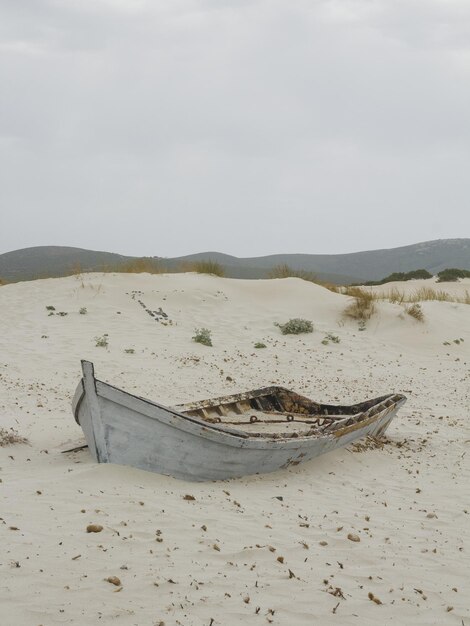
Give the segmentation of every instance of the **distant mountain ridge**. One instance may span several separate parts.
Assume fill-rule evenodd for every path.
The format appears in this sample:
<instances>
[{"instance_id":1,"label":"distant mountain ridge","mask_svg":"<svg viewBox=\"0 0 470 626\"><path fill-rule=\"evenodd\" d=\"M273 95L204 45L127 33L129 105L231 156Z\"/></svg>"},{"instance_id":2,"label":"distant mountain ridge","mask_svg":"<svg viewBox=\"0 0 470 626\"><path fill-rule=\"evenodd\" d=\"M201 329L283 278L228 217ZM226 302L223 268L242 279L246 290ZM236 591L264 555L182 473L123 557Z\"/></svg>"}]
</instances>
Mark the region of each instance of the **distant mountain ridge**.
<instances>
[{"instance_id":1,"label":"distant mountain ridge","mask_svg":"<svg viewBox=\"0 0 470 626\"><path fill-rule=\"evenodd\" d=\"M93 271L109 266L116 266L124 263L132 258L113 253L94 251L79 248L56 246L38 246L11 251L0 255L0 277L8 281L17 281L59 276L72 273L79 268L83 271Z\"/></svg>"},{"instance_id":2,"label":"distant mountain ridge","mask_svg":"<svg viewBox=\"0 0 470 626\"><path fill-rule=\"evenodd\" d=\"M258 257L240 258L218 252L205 252L174 258L153 257L171 272L192 262L211 259L221 264L224 268L227 276L237 278L266 278L273 267L280 265L288 265L293 269L314 272L319 279L341 284L378 280L394 272L406 272L423 268L435 275L444 268L454 267L470 270L470 238L436 240L394 248L342 254L277 254ZM114 253L59 246L38 246L0 254L0 279L16 281L58 276L72 273L78 269L82 271L101 271L118 267L137 258Z\"/></svg>"}]
</instances>

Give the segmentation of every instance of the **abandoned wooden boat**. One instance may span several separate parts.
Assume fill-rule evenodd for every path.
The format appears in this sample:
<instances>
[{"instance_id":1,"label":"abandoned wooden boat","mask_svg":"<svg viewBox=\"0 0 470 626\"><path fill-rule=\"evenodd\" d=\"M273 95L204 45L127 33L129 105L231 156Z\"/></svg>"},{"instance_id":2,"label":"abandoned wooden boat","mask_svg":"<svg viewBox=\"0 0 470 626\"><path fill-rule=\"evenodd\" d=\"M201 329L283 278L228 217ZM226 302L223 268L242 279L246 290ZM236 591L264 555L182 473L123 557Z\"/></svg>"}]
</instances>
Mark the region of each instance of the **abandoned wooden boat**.
<instances>
[{"instance_id":1,"label":"abandoned wooden boat","mask_svg":"<svg viewBox=\"0 0 470 626\"><path fill-rule=\"evenodd\" d=\"M127 465L192 481L216 480L274 471L296 465L368 435L378 437L384 433L399 408L406 400L405 395L391 394L349 406L321 404L281 387L273 386L224 397L169 407L133 395L96 379L92 362L82 361L83 376L74 395L73 408L75 419L82 428L91 454L97 462Z\"/></svg>"}]
</instances>

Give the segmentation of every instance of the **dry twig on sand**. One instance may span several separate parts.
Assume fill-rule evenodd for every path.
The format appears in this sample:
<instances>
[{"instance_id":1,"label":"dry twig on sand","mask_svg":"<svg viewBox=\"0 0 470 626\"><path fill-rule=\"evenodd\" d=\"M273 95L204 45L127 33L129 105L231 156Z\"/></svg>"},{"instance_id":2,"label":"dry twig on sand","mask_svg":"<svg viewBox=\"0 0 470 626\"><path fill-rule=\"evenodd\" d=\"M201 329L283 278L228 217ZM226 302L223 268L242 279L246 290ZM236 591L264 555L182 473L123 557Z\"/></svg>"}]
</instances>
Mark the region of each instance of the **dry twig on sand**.
<instances>
[{"instance_id":1,"label":"dry twig on sand","mask_svg":"<svg viewBox=\"0 0 470 626\"><path fill-rule=\"evenodd\" d=\"M8 445L16 444L21 443L28 443L28 439L20 435L17 431L12 428L10 429L0 428L0 447L4 447Z\"/></svg>"}]
</instances>

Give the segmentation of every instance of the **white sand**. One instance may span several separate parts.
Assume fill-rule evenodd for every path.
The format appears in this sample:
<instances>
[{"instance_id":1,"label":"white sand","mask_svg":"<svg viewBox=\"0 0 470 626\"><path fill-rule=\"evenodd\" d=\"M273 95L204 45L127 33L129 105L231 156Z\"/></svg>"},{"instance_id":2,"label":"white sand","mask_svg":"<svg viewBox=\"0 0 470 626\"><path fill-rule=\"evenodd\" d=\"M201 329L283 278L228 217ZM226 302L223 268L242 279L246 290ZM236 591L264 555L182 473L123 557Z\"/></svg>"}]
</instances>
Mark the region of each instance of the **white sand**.
<instances>
[{"instance_id":1,"label":"white sand","mask_svg":"<svg viewBox=\"0 0 470 626\"><path fill-rule=\"evenodd\" d=\"M301 280L245 281L194 275L93 275L21 283L0 287L0 425L17 429L31 444L0 448L1 538L0 567L1 625L100 624L144 625L319 624L469 625L470 431L470 305L442 302L423 303L426 321L422 325L403 313L398 305L384 304L362 333L354 322L340 320L347 298ZM220 483L192 484L130 468L92 463L87 451L65 455L58 452L65 442L80 440L82 430L73 422L70 400L80 376L80 358L94 360L98 378L160 402L172 404L279 383L321 401L351 403L390 392L404 392L409 399L387 433L393 442L380 450L356 451L344 449L283 472ZM272 323L303 316L315 322L314 334L284 337ZM166 326L152 319L130 295L133 289L151 310L162 307L174 323ZM213 349L192 342L193 328L204 326L213 330ZM328 331L340 336L340 344L321 345ZM108 332L109 348L96 347L94 338ZM99 534L85 533L89 522L104 525ZM48 316L46 305L69 314ZM118 575L122 589L103 580ZM470 281L463 281L451 289L470 290ZM268 349L254 350L255 341L265 341ZM384 603L380 606L367 598L370 592ZM362 541L350 542L347 533L356 533ZM409 290L422 280L404 284Z\"/></svg>"}]
</instances>

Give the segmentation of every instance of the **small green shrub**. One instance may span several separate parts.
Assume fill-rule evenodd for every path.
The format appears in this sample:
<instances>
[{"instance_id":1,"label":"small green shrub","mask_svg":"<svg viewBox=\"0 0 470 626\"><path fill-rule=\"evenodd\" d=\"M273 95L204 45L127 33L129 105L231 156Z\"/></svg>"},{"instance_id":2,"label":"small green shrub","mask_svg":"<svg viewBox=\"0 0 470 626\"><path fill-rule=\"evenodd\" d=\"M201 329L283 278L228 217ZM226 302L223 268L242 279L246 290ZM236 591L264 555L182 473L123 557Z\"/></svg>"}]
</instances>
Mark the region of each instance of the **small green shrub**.
<instances>
[{"instance_id":1,"label":"small green shrub","mask_svg":"<svg viewBox=\"0 0 470 626\"><path fill-rule=\"evenodd\" d=\"M452 342L457 345L459 345L464 342L464 339L463 338L459 338L452 340ZM450 346L451 344L451 342L450 341L446 341L442 343L444 344L442 345Z\"/></svg>"},{"instance_id":2,"label":"small green shrub","mask_svg":"<svg viewBox=\"0 0 470 626\"><path fill-rule=\"evenodd\" d=\"M414 279L429 279L433 277L431 273L425 269L420 269L404 273L402 272L397 272L393 273L382 279L378 281L369 281L363 284L366 286L381 285L389 282L408 281Z\"/></svg>"},{"instance_id":3,"label":"small green shrub","mask_svg":"<svg viewBox=\"0 0 470 626\"><path fill-rule=\"evenodd\" d=\"M254 348L258 349L262 349L268 347L262 342L257 342L254 344Z\"/></svg>"},{"instance_id":4,"label":"small green shrub","mask_svg":"<svg viewBox=\"0 0 470 626\"><path fill-rule=\"evenodd\" d=\"M211 331L206 328L202 328L194 330L195 334L192 338L195 342L200 343L207 346L212 346Z\"/></svg>"},{"instance_id":5,"label":"small green shrub","mask_svg":"<svg viewBox=\"0 0 470 626\"><path fill-rule=\"evenodd\" d=\"M60 311L61 312L57 312L56 315L60 316L64 317L62 316L67 316L68 314L68 312Z\"/></svg>"},{"instance_id":6,"label":"small green shrub","mask_svg":"<svg viewBox=\"0 0 470 626\"><path fill-rule=\"evenodd\" d=\"M330 342L338 344L339 342L340 344L340 338L337 336L330 333L328 333L322 341L321 343L324 345L328 345Z\"/></svg>"},{"instance_id":7,"label":"small green shrub","mask_svg":"<svg viewBox=\"0 0 470 626\"><path fill-rule=\"evenodd\" d=\"M105 348L109 346L108 335L106 334L102 335L104 336L99 337L95 337L96 344L94 345L97 347L101 347Z\"/></svg>"},{"instance_id":8,"label":"small green shrub","mask_svg":"<svg viewBox=\"0 0 470 626\"><path fill-rule=\"evenodd\" d=\"M454 268L446 268L438 273L438 278L437 282L454 282L462 278L470 278L470 271L462 269Z\"/></svg>"},{"instance_id":9,"label":"small green shrub","mask_svg":"<svg viewBox=\"0 0 470 626\"><path fill-rule=\"evenodd\" d=\"M85 307L81 307L79 310L79 314L84 315L88 314L87 313L87 308Z\"/></svg>"},{"instance_id":10,"label":"small green shrub","mask_svg":"<svg viewBox=\"0 0 470 626\"><path fill-rule=\"evenodd\" d=\"M311 321L299 318L292 318L287 322L283 324L275 323L275 326L279 327L283 335L290 334L312 333L314 329L313 324Z\"/></svg>"},{"instance_id":11,"label":"small green shrub","mask_svg":"<svg viewBox=\"0 0 470 626\"><path fill-rule=\"evenodd\" d=\"M124 349L124 352L128 354L134 354L135 352L136 351L132 348L128 348Z\"/></svg>"},{"instance_id":12,"label":"small green shrub","mask_svg":"<svg viewBox=\"0 0 470 626\"><path fill-rule=\"evenodd\" d=\"M52 305L47 305L46 308L47 311L55 311L55 307Z\"/></svg>"}]
</instances>

